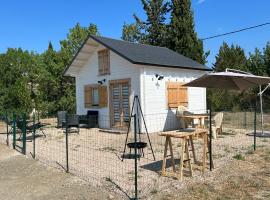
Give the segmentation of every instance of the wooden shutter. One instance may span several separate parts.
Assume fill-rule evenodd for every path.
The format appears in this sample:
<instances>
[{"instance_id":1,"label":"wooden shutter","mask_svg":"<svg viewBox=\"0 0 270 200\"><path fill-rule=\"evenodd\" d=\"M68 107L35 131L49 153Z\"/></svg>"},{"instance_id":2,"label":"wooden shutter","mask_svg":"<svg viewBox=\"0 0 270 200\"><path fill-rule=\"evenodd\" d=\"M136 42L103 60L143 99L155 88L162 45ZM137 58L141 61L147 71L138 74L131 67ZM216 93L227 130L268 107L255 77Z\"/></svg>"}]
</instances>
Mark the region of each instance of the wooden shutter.
<instances>
[{"instance_id":1,"label":"wooden shutter","mask_svg":"<svg viewBox=\"0 0 270 200\"><path fill-rule=\"evenodd\" d=\"M178 107L178 85L175 83L168 83L167 87L168 101L168 107L170 108L174 108Z\"/></svg>"},{"instance_id":2,"label":"wooden shutter","mask_svg":"<svg viewBox=\"0 0 270 200\"><path fill-rule=\"evenodd\" d=\"M183 86L179 85L178 92L179 90L179 105L181 105L187 107L188 105L188 88Z\"/></svg>"},{"instance_id":3,"label":"wooden shutter","mask_svg":"<svg viewBox=\"0 0 270 200\"><path fill-rule=\"evenodd\" d=\"M85 108L88 108L92 106L92 87L90 86L85 86L84 89L84 98Z\"/></svg>"},{"instance_id":4,"label":"wooden shutter","mask_svg":"<svg viewBox=\"0 0 270 200\"><path fill-rule=\"evenodd\" d=\"M187 107L188 105L188 96L187 87L183 87L181 83L173 83L171 82L167 84L167 89L168 103L168 107L171 108L176 108L181 105Z\"/></svg>"},{"instance_id":5,"label":"wooden shutter","mask_svg":"<svg viewBox=\"0 0 270 200\"><path fill-rule=\"evenodd\" d=\"M104 72L103 70L104 74L108 74L110 71L110 59L109 50L105 50L107 51L104 51L103 60L104 58Z\"/></svg>"},{"instance_id":6,"label":"wooden shutter","mask_svg":"<svg viewBox=\"0 0 270 200\"><path fill-rule=\"evenodd\" d=\"M105 86L99 86L99 107L107 107L107 102L108 98L107 91L107 87Z\"/></svg>"},{"instance_id":7,"label":"wooden shutter","mask_svg":"<svg viewBox=\"0 0 270 200\"><path fill-rule=\"evenodd\" d=\"M107 49L103 49L105 50L98 51L98 57L99 73L101 75L110 73L110 59L109 50Z\"/></svg>"}]
</instances>

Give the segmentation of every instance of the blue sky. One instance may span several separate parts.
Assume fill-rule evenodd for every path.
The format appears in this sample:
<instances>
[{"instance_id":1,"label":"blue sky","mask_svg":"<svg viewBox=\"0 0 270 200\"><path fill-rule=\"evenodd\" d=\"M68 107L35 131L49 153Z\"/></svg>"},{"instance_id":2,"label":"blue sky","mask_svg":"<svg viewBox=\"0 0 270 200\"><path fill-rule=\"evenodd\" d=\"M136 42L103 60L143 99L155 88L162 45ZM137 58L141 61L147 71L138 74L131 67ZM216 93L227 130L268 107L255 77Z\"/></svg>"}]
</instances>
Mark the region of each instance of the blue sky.
<instances>
[{"instance_id":1,"label":"blue sky","mask_svg":"<svg viewBox=\"0 0 270 200\"><path fill-rule=\"evenodd\" d=\"M66 37L67 32L71 28L78 22L84 26L93 23L97 24L101 35L114 38L120 38L123 22L133 22L132 14L135 13L142 18L145 17L140 0L99 0L95 1L85 0L49 0L43 1L31 0L23 1L17 0L1 1L0 24L0 52L5 52L8 47L22 47L23 49L32 50L41 54L47 47L50 40L56 48L59 48L59 41ZM199 37L202 38L229 31L270 21L269 9L270 7L270 0L264 0L254 1L248 0L192 0L192 7L194 11L195 21L195 27ZM238 44L245 49L246 53L253 51L255 47L263 48L268 40L270 42L270 26L266 26L257 29L219 38L208 40L204 42L205 50L210 50L210 54L207 65L211 66L214 61L219 48L223 41L230 43Z\"/></svg>"}]
</instances>

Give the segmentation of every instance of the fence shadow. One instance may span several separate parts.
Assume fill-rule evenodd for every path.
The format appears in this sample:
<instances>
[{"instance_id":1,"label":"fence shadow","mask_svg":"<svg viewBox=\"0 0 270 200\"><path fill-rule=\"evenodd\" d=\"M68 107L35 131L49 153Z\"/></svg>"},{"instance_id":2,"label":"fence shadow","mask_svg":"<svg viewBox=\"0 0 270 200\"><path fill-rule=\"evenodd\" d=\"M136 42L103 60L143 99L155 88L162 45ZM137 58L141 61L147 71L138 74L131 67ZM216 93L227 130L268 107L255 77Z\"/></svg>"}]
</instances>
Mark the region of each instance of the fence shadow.
<instances>
[{"instance_id":1,"label":"fence shadow","mask_svg":"<svg viewBox=\"0 0 270 200\"><path fill-rule=\"evenodd\" d=\"M129 199L132 200L130 199L134 199L133 198L129 196L127 192L123 190L120 186L111 179L110 178L106 178L106 182L107 181L114 185L115 187L116 188L121 192Z\"/></svg>"},{"instance_id":2,"label":"fence shadow","mask_svg":"<svg viewBox=\"0 0 270 200\"><path fill-rule=\"evenodd\" d=\"M140 166L141 168L152 171L158 173L162 171L162 162L164 161L160 160L158 161L144 165ZM166 168L172 167L172 163L170 159L168 159L166 163ZM180 159L174 159L175 161L175 165L179 165L180 163Z\"/></svg>"}]
</instances>

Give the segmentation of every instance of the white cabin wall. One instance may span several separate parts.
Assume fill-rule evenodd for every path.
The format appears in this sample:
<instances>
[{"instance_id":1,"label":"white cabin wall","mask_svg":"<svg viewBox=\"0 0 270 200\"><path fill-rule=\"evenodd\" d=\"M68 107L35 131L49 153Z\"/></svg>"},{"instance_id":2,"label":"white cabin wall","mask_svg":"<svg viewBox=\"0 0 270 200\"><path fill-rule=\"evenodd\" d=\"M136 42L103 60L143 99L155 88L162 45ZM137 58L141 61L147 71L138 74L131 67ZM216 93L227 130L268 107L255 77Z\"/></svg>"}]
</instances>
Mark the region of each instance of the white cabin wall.
<instances>
[{"instance_id":1,"label":"white cabin wall","mask_svg":"<svg viewBox=\"0 0 270 200\"><path fill-rule=\"evenodd\" d=\"M191 81L205 73L204 71L170 68L159 67L149 66L141 66L141 102L147 125L148 132L153 132L178 129L180 125L178 120L175 118L176 109L168 109L167 104L167 93L166 82L184 82L186 83ZM206 88L193 88L189 87L188 90L188 102L189 100L188 109L191 111L197 113L206 112ZM159 81L155 78L155 74L158 74L164 76L163 80Z\"/></svg>"},{"instance_id":2,"label":"white cabin wall","mask_svg":"<svg viewBox=\"0 0 270 200\"><path fill-rule=\"evenodd\" d=\"M98 71L98 57L97 52L104 48L101 44L94 53L89 59L85 65L78 73L76 76L76 108L77 108L76 112L81 115L86 114L88 110L99 110L99 124L100 128L109 128L110 124L109 111L109 87L107 87L108 93L108 107L104 108L84 108L84 85L91 84L97 84L97 82L105 78L106 82L102 85L108 86L110 80L124 79L131 78L131 93L130 102L132 102L133 97L135 94L139 94L140 90L140 85L139 81L140 75L140 69L135 67L128 61L124 59L112 51L110 51L110 75L99 76Z\"/></svg>"}]
</instances>

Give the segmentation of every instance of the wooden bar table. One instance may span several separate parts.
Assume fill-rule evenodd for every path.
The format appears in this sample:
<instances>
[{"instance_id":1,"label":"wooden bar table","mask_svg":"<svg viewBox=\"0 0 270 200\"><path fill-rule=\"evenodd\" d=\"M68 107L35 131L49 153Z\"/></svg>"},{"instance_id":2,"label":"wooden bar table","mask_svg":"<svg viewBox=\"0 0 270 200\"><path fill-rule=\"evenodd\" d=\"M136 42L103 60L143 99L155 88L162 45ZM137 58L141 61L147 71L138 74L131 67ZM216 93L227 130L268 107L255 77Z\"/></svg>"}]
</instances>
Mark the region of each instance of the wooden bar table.
<instances>
[{"instance_id":1,"label":"wooden bar table","mask_svg":"<svg viewBox=\"0 0 270 200\"><path fill-rule=\"evenodd\" d=\"M183 119L185 121L192 120L193 122L194 125L194 120L198 120L199 124L198 123L198 128L205 128L205 119L207 119L209 115L205 114L192 114L188 115L177 115L176 117L180 119Z\"/></svg>"},{"instance_id":2,"label":"wooden bar table","mask_svg":"<svg viewBox=\"0 0 270 200\"><path fill-rule=\"evenodd\" d=\"M206 129L197 129L195 130L173 131L167 132L163 132L158 135L165 137L166 136L164 153L162 167L162 176L166 176L167 175L166 168L167 154L168 148L169 146L171 160L173 171L173 175L177 177L178 179L182 180L183 176L183 172L184 164L188 163L189 172L190 170L190 175L193 176L193 172L192 165L189 152L189 147L190 145L193 155L194 163L197 163L195 150L193 142L193 138L202 138L203 140L203 146L202 167L202 171L204 174L206 166L207 143L207 136L208 130ZM180 171L179 174L176 173L175 162L173 154L173 151L171 138L176 138L180 139L181 144L180 151L180 162L179 167Z\"/></svg>"}]
</instances>

